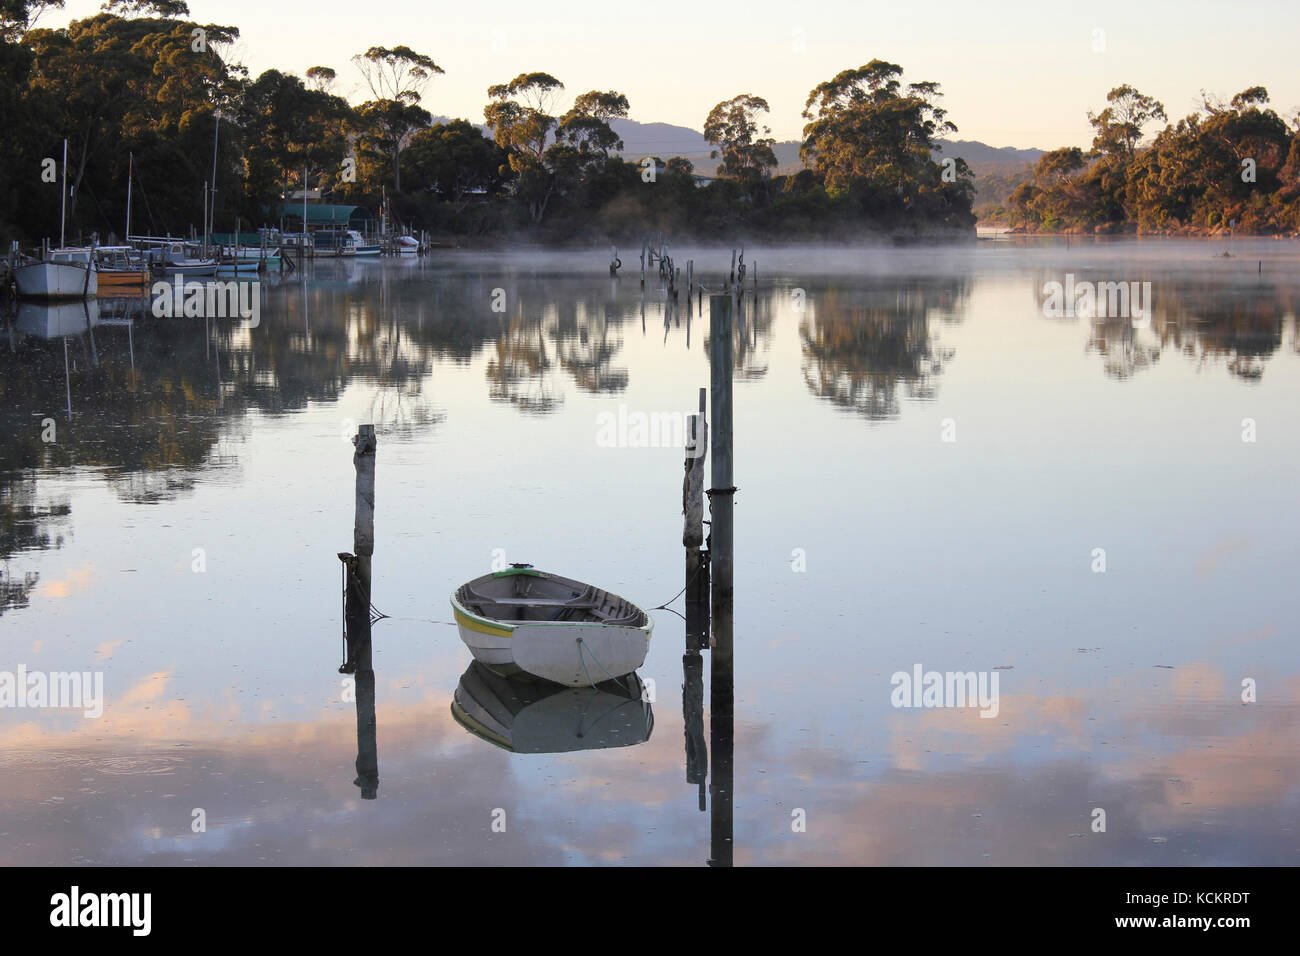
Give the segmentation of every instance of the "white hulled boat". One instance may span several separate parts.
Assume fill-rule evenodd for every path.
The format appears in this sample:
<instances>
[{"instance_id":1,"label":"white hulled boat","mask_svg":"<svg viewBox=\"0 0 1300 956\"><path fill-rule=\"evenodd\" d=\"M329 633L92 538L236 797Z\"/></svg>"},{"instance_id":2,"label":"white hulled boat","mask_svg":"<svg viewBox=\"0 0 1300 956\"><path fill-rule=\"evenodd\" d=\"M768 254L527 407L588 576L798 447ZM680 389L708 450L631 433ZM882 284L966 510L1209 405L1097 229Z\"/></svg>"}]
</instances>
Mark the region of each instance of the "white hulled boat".
<instances>
[{"instance_id":1,"label":"white hulled boat","mask_svg":"<svg viewBox=\"0 0 1300 956\"><path fill-rule=\"evenodd\" d=\"M583 582L540 571L524 564L471 580L452 595L451 602L461 638L478 661L506 677L523 674L570 686L589 686L631 673L645 661L653 623L648 613L626 599Z\"/></svg>"},{"instance_id":2,"label":"white hulled boat","mask_svg":"<svg viewBox=\"0 0 1300 956\"><path fill-rule=\"evenodd\" d=\"M93 249L56 249L51 251L45 259L16 266L14 276L19 296L26 298L43 299L80 299L95 295L98 288Z\"/></svg>"}]
</instances>

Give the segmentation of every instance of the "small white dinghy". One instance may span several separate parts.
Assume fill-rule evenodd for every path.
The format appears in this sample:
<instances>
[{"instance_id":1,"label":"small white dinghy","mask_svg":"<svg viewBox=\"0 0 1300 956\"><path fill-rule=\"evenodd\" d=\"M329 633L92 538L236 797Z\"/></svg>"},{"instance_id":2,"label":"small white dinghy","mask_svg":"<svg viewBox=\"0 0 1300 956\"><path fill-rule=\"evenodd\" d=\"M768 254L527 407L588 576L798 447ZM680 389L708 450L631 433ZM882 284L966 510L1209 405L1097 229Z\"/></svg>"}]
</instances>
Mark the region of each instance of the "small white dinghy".
<instances>
[{"instance_id":1,"label":"small white dinghy","mask_svg":"<svg viewBox=\"0 0 1300 956\"><path fill-rule=\"evenodd\" d=\"M573 687L593 685L634 672L645 660L653 624L649 614L628 600L585 583L533 569L527 565L518 565L479 577L462 586L452 595L451 602L459 633L476 660L503 676L529 675Z\"/></svg>"}]
</instances>

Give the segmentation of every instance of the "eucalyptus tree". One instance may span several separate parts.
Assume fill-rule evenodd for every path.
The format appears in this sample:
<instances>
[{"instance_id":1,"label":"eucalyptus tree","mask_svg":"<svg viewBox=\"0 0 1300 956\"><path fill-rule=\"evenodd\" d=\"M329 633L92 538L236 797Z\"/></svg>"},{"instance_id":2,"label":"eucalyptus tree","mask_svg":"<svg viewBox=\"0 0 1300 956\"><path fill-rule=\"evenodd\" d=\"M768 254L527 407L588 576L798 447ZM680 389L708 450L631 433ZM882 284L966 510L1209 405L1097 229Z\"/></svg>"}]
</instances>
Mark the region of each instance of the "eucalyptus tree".
<instances>
[{"instance_id":1,"label":"eucalyptus tree","mask_svg":"<svg viewBox=\"0 0 1300 956\"><path fill-rule=\"evenodd\" d=\"M401 191L401 152L406 146L412 133L430 123L432 116L419 105L425 91L434 76L445 72L432 58L403 45L391 48L372 46L363 53L355 55L352 60L364 78L374 97L356 109L364 130L361 138L367 148L384 154L391 160L395 190Z\"/></svg>"},{"instance_id":2,"label":"eucalyptus tree","mask_svg":"<svg viewBox=\"0 0 1300 956\"><path fill-rule=\"evenodd\" d=\"M320 92L330 92L337 77L337 73L333 68L317 65L308 68L305 73L306 79L313 89Z\"/></svg>"},{"instance_id":3,"label":"eucalyptus tree","mask_svg":"<svg viewBox=\"0 0 1300 956\"><path fill-rule=\"evenodd\" d=\"M93 196L120 195L125 189L126 151L136 153L163 208L179 210L198 206L212 143L214 112L237 95L242 71L222 54L238 35L238 28L176 19L187 11L185 4L168 0L143 3L116 3L115 8L157 16L124 17L109 11L69 23L66 28L29 30L23 41L32 56L26 97L46 120L43 148L50 149L65 135L69 140L70 218L76 219L79 199L89 185ZM97 222L110 228L117 219L96 199Z\"/></svg>"},{"instance_id":4,"label":"eucalyptus tree","mask_svg":"<svg viewBox=\"0 0 1300 956\"><path fill-rule=\"evenodd\" d=\"M247 213L255 216L261 207L273 201L286 185L302 176L305 168L317 171L328 171L338 179L349 147L348 134L354 123L353 111L344 99L321 90L308 88L299 77L268 69L244 88L234 115L241 130L246 171Z\"/></svg>"},{"instance_id":5,"label":"eucalyptus tree","mask_svg":"<svg viewBox=\"0 0 1300 956\"><path fill-rule=\"evenodd\" d=\"M960 158L941 166L933 157L941 149L938 138L957 131L938 102L941 95L938 83L928 82L902 83L902 66L877 59L858 68L846 70L811 90L803 114L806 119L801 155L819 175L831 197L849 198L868 219L961 224L975 221L970 209L973 192L970 170Z\"/></svg>"},{"instance_id":6,"label":"eucalyptus tree","mask_svg":"<svg viewBox=\"0 0 1300 956\"><path fill-rule=\"evenodd\" d=\"M834 193L861 181L892 190L903 187L929 174L938 137L957 130L936 102L940 95L938 85L929 81L902 86L902 67L877 59L857 69L846 70L811 90L802 115L808 120L800 153L824 179L827 189Z\"/></svg>"},{"instance_id":7,"label":"eucalyptus tree","mask_svg":"<svg viewBox=\"0 0 1300 956\"><path fill-rule=\"evenodd\" d=\"M34 28L41 15L51 9L61 9L64 5L64 0L0 0L0 43L14 43L21 39L25 33Z\"/></svg>"},{"instance_id":8,"label":"eucalyptus tree","mask_svg":"<svg viewBox=\"0 0 1300 956\"><path fill-rule=\"evenodd\" d=\"M629 103L625 95L616 91L590 91L577 97L572 107L557 121L555 141L544 154L546 164L553 174L556 192L570 197L568 202L595 205L609 199L620 181L618 171L609 165L622 166L621 161L610 156L623 148L623 142L611 125L611 120L628 117ZM614 175L603 175L607 170Z\"/></svg>"},{"instance_id":9,"label":"eucalyptus tree","mask_svg":"<svg viewBox=\"0 0 1300 956\"><path fill-rule=\"evenodd\" d=\"M1107 95L1107 107L1098 113L1088 112L1088 119L1094 130L1093 155L1125 162L1131 160L1147 126L1154 121L1167 122L1163 105L1153 98L1142 94L1131 85L1126 84L1113 88Z\"/></svg>"},{"instance_id":10,"label":"eucalyptus tree","mask_svg":"<svg viewBox=\"0 0 1300 956\"><path fill-rule=\"evenodd\" d=\"M706 118L703 131L705 139L715 148L711 153L711 158L721 158L722 162L716 170L718 176L749 182L761 178L777 165L774 149L775 142L767 125L760 128L757 118L758 114L769 112L769 105L763 98L747 94L741 94L715 105Z\"/></svg>"},{"instance_id":11,"label":"eucalyptus tree","mask_svg":"<svg viewBox=\"0 0 1300 956\"><path fill-rule=\"evenodd\" d=\"M508 83L490 86L488 90L490 101L484 110L485 121L497 144L507 152L509 168L516 178L515 193L526 206L534 222L540 222L554 190L553 176L545 161L545 154L558 120L555 111L564 86L557 78L544 72L522 73Z\"/></svg>"},{"instance_id":12,"label":"eucalyptus tree","mask_svg":"<svg viewBox=\"0 0 1300 956\"><path fill-rule=\"evenodd\" d=\"M438 123L414 133L403 157L408 185L413 189L433 192L442 200L461 206L472 192L481 190L489 196L499 192L505 177L502 170L508 163L506 152L467 120L454 120L446 123Z\"/></svg>"}]
</instances>

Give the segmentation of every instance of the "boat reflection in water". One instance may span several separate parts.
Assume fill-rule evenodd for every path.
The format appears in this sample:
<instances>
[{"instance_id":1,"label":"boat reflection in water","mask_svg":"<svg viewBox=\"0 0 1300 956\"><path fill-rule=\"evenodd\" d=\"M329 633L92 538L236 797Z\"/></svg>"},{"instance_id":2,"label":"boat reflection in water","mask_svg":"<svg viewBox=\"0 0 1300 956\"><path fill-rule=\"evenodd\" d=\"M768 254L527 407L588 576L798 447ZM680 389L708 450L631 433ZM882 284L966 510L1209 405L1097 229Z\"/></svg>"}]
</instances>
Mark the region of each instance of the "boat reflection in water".
<instances>
[{"instance_id":1,"label":"boat reflection in water","mask_svg":"<svg viewBox=\"0 0 1300 956\"><path fill-rule=\"evenodd\" d=\"M568 687L549 682L502 677L475 661L461 677L451 707L454 719L469 732L501 748L516 753L560 753L631 746L649 740L653 727L653 713L640 678L634 673L592 686Z\"/></svg>"},{"instance_id":2,"label":"boat reflection in water","mask_svg":"<svg viewBox=\"0 0 1300 956\"><path fill-rule=\"evenodd\" d=\"M96 298L72 301L48 302L21 301L17 303L16 329L24 334L46 339L53 339L81 335L99 324L100 318L100 306Z\"/></svg>"}]
</instances>

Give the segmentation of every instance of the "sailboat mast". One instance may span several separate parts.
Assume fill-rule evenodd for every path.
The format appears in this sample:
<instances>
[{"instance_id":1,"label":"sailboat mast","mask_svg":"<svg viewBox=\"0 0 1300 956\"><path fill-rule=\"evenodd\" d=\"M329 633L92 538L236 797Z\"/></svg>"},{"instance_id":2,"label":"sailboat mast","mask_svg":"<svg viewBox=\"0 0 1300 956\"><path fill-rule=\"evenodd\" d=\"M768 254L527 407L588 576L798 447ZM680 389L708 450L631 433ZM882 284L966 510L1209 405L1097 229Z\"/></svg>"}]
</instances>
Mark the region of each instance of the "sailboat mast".
<instances>
[{"instance_id":1,"label":"sailboat mast","mask_svg":"<svg viewBox=\"0 0 1300 956\"><path fill-rule=\"evenodd\" d=\"M214 111L214 138L210 200L211 206L211 212L208 218L210 231L215 229L215 207L218 139L220 116L219 111ZM210 236L204 238L206 243L210 240Z\"/></svg>"},{"instance_id":2,"label":"sailboat mast","mask_svg":"<svg viewBox=\"0 0 1300 956\"><path fill-rule=\"evenodd\" d=\"M66 212L67 188L67 139L63 139L63 176L61 206L60 248L65 248Z\"/></svg>"},{"instance_id":3,"label":"sailboat mast","mask_svg":"<svg viewBox=\"0 0 1300 956\"><path fill-rule=\"evenodd\" d=\"M126 221L124 241L129 243L131 214L132 194L133 166L133 153L129 153L128 184L128 191L126 211Z\"/></svg>"}]
</instances>

